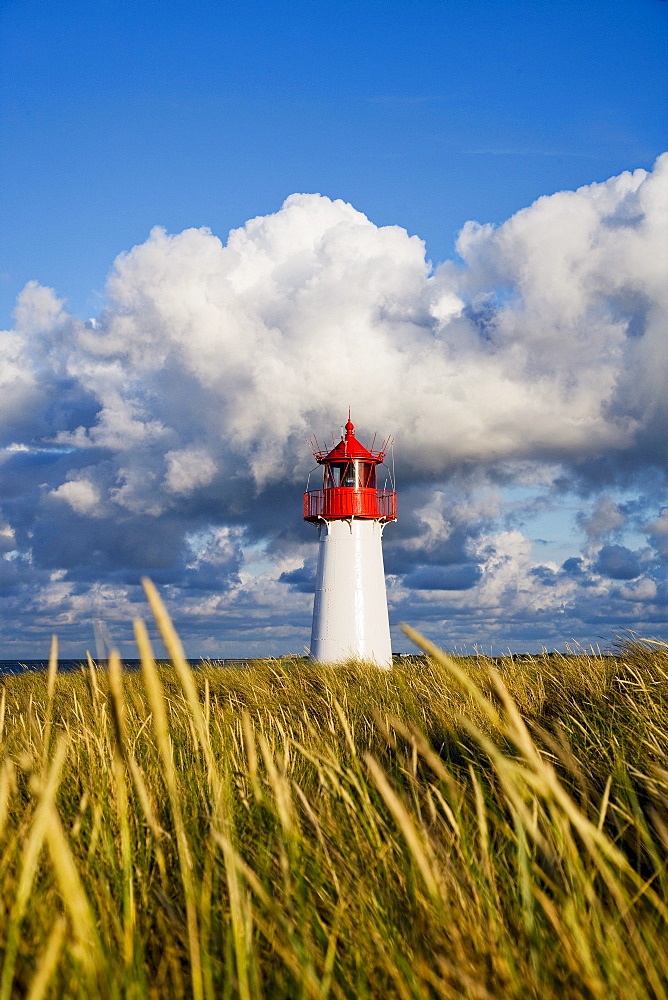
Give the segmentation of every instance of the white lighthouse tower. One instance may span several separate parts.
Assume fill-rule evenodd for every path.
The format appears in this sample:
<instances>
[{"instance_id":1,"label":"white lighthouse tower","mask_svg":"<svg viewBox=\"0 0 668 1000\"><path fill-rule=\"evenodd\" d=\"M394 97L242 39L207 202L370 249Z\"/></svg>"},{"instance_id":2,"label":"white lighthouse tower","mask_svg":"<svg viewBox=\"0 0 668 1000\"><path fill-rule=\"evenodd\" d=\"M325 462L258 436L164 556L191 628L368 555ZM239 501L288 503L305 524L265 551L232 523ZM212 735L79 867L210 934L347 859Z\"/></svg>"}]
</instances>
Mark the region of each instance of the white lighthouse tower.
<instances>
[{"instance_id":1,"label":"white lighthouse tower","mask_svg":"<svg viewBox=\"0 0 668 1000\"><path fill-rule=\"evenodd\" d=\"M368 450L357 441L349 414L344 436L332 450L326 453L316 445L313 449L314 458L323 468L323 488L304 493L304 519L319 526L319 553L310 651L312 660L327 663L336 663L351 659L361 659L389 669L392 661L386 590L381 541L386 524L396 519L396 491L377 489L377 467L385 458L388 442L378 451Z\"/></svg>"}]
</instances>

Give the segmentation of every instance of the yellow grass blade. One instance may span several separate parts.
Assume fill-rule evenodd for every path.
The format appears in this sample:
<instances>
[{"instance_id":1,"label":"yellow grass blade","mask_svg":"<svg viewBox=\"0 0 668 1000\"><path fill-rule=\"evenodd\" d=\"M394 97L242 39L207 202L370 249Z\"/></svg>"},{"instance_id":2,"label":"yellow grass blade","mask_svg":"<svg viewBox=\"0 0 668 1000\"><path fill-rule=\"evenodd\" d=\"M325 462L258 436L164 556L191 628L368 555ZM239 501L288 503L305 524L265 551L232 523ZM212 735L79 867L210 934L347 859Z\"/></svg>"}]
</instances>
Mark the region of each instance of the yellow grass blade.
<instances>
[{"instance_id":1,"label":"yellow grass blade","mask_svg":"<svg viewBox=\"0 0 668 1000\"><path fill-rule=\"evenodd\" d=\"M43 1000L59 960L66 932L67 921L61 916L55 921L44 952L32 981L26 1000Z\"/></svg>"},{"instance_id":2,"label":"yellow grass blade","mask_svg":"<svg viewBox=\"0 0 668 1000\"><path fill-rule=\"evenodd\" d=\"M366 754L364 759L375 785L383 798L401 831L412 855L422 876L429 895L435 901L439 901L439 891L433 869L432 861L428 856L426 846L423 839L418 832L405 806L390 784L384 772L372 755Z\"/></svg>"}]
</instances>

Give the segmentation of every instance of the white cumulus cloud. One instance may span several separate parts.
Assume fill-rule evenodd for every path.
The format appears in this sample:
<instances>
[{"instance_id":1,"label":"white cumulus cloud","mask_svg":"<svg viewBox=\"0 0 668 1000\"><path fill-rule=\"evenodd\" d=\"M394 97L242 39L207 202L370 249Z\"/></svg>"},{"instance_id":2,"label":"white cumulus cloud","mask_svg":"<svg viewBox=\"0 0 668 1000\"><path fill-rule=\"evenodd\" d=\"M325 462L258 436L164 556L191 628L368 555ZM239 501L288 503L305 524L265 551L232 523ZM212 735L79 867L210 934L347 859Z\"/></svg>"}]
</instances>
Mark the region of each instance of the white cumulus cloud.
<instances>
[{"instance_id":1,"label":"white cumulus cloud","mask_svg":"<svg viewBox=\"0 0 668 1000\"><path fill-rule=\"evenodd\" d=\"M94 324L71 316L53 290L30 281L17 301L15 330L0 334L1 523L12 523L13 543L26 558L1 561L8 593L17 593L40 573L67 572L61 591L79 601L71 580L158 571L175 590L201 590L192 607L221 606L215 567L224 567L230 601L256 614L264 586L274 609L291 592L301 609L310 580L309 546L295 526L301 485L312 462L304 437L336 433L350 406L363 439L394 434L404 519L387 538L387 557L398 608L412 596L425 609L446 592L454 614L475 606L533 616L602 596L655 608L665 599L665 516L656 517L667 464L668 281L664 236L668 225L668 153L650 171L635 170L599 183L542 197L499 226L467 222L457 242L459 258L432 269L420 239L395 226L378 227L350 204L315 194L292 194L276 213L252 219L223 240L204 227L171 235L157 227L143 243L117 257L107 283L105 308ZM538 564L529 538L504 518L504 487L541 490L581 490L588 510L579 520L593 548L581 558ZM642 563L643 578L622 588L596 575L593 563L626 580L641 564L621 538L632 520L652 545ZM209 538L211 530L236 539L229 554L193 559L189 538ZM618 483L637 484L638 497L623 506ZM22 517L15 519L16 497L22 498Z\"/></svg>"},{"instance_id":2,"label":"white cumulus cloud","mask_svg":"<svg viewBox=\"0 0 668 1000\"><path fill-rule=\"evenodd\" d=\"M167 471L165 478L165 486L171 493L186 494L193 492L196 488L209 484L214 478L216 471L216 464L211 456L205 450L197 448L169 451L165 456Z\"/></svg>"},{"instance_id":3,"label":"white cumulus cloud","mask_svg":"<svg viewBox=\"0 0 668 1000\"><path fill-rule=\"evenodd\" d=\"M87 479L79 479L65 482L49 494L52 499L66 502L76 513L95 517L103 515L100 509L100 494L95 485Z\"/></svg>"}]
</instances>

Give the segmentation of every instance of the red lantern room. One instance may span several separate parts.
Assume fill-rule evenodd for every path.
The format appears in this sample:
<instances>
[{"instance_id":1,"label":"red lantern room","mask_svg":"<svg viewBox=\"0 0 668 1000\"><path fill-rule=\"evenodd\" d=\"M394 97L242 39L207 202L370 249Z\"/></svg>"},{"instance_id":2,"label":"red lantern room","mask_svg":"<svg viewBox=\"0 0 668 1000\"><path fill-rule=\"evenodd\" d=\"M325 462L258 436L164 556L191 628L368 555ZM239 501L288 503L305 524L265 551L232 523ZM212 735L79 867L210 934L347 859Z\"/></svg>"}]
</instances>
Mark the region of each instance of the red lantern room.
<instances>
[{"instance_id":1,"label":"red lantern room","mask_svg":"<svg viewBox=\"0 0 668 1000\"><path fill-rule=\"evenodd\" d=\"M331 451L325 452L315 445L312 452L318 464L323 466L323 488L304 492L304 519L316 524L319 520L346 519L351 518L372 519L387 522L396 520L396 491L377 488L376 467L384 461L389 441L384 442L382 449L377 451L366 449L354 436L354 426L349 417L345 430L345 435Z\"/></svg>"}]
</instances>

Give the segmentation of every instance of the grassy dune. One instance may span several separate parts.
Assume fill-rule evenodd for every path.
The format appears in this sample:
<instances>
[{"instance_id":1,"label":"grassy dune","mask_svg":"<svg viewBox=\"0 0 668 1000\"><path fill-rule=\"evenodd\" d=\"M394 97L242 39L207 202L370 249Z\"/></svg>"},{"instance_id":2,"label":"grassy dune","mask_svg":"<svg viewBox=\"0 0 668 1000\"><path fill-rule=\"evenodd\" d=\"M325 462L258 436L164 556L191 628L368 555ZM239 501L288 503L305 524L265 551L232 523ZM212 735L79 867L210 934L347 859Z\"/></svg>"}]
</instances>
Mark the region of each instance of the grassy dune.
<instances>
[{"instance_id":1,"label":"grassy dune","mask_svg":"<svg viewBox=\"0 0 668 1000\"><path fill-rule=\"evenodd\" d=\"M156 594L148 592L173 665L156 668L143 626L136 627L143 672L125 675L116 658L103 673L92 666L78 674L7 677L1 701L0 820L0 997L98 998L426 998L659 998L668 994L668 646L640 641L619 650L617 657L539 657L498 663L450 658L429 646L427 662L403 664L388 672L357 664L329 670L304 663L256 664L245 670L189 669Z\"/></svg>"}]
</instances>

